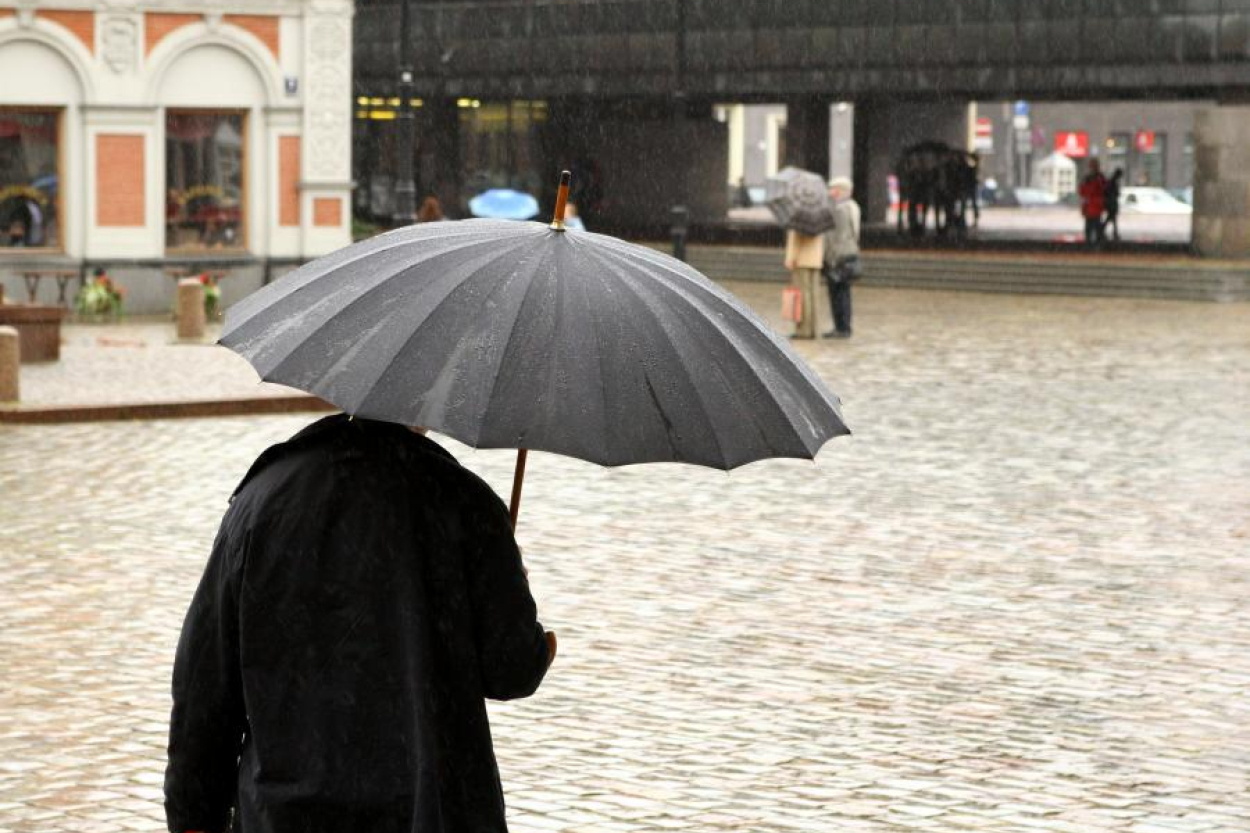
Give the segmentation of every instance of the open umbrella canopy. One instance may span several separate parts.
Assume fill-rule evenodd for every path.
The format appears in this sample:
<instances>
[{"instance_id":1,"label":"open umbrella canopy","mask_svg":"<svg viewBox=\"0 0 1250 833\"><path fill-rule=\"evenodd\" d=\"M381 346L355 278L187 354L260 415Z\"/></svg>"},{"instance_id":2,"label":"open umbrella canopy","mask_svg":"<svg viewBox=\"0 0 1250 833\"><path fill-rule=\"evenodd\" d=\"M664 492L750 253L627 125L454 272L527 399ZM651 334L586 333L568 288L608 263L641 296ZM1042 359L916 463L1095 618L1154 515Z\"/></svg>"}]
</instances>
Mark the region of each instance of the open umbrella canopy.
<instances>
[{"instance_id":1,"label":"open umbrella canopy","mask_svg":"<svg viewBox=\"0 0 1250 833\"><path fill-rule=\"evenodd\" d=\"M539 213L539 204L532 195L511 189L491 189L480 194L470 200L469 205L470 212L476 217L492 219L525 220L532 218Z\"/></svg>"},{"instance_id":2,"label":"open umbrella canopy","mask_svg":"<svg viewBox=\"0 0 1250 833\"><path fill-rule=\"evenodd\" d=\"M823 178L815 173L792 167L787 167L766 181L765 203L783 227L807 235L815 236L833 228L835 224L834 206Z\"/></svg>"},{"instance_id":3,"label":"open umbrella canopy","mask_svg":"<svg viewBox=\"0 0 1250 833\"><path fill-rule=\"evenodd\" d=\"M812 458L830 437L847 433L834 396L786 343L741 302L683 263L658 252L603 235L528 222L469 220L411 225L356 244L311 262L230 308L220 341L248 359L265 379L312 392L352 414L431 428L475 447L538 449L609 465L673 460L728 469L766 457Z\"/></svg>"}]
</instances>

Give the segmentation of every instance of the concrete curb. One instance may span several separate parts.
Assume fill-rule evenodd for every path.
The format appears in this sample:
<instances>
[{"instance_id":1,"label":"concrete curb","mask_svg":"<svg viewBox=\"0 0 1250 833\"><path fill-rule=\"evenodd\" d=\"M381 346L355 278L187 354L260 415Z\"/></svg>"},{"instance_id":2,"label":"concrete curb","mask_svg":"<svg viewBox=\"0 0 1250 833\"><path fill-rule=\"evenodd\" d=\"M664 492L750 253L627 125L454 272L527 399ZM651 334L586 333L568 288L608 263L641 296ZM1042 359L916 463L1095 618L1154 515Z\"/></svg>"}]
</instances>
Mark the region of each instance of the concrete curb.
<instances>
[{"instance_id":1,"label":"concrete curb","mask_svg":"<svg viewBox=\"0 0 1250 833\"><path fill-rule=\"evenodd\" d=\"M335 411L340 409L315 396L307 395L282 396L165 402L119 403L92 405L0 406L0 424L49 424L158 419L199 418Z\"/></svg>"}]
</instances>

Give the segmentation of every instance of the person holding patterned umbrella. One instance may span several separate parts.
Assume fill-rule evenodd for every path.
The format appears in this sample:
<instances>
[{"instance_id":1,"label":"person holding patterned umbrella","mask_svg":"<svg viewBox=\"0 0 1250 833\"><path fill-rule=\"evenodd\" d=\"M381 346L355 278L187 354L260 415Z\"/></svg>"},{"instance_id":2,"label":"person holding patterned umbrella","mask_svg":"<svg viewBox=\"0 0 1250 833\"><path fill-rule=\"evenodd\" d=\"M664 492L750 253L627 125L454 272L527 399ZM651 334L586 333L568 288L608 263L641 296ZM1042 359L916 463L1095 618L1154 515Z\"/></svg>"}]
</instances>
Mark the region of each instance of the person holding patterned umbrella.
<instances>
[{"instance_id":1,"label":"person holding patterned umbrella","mask_svg":"<svg viewBox=\"0 0 1250 833\"><path fill-rule=\"evenodd\" d=\"M788 166L766 182L766 203L786 233L785 267L791 272L792 285L799 289L801 306L793 338L811 339L816 336L818 286L824 259L823 233L835 226L834 206L829 198L823 178L812 172Z\"/></svg>"}]
</instances>

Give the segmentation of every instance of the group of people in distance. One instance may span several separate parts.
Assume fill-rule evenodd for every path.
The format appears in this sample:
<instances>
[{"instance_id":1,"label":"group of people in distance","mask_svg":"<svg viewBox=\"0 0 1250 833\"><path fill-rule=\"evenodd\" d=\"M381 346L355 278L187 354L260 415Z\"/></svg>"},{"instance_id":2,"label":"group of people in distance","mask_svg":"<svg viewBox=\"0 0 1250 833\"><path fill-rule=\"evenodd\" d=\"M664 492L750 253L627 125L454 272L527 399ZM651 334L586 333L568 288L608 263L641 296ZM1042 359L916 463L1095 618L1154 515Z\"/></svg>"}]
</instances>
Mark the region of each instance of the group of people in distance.
<instances>
[{"instance_id":1,"label":"group of people in distance","mask_svg":"<svg viewBox=\"0 0 1250 833\"><path fill-rule=\"evenodd\" d=\"M1078 191L1082 212L1085 222L1085 241L1092 246L1106 241L1108 227L1112 227L1115 241L1120 239L1118 220L1120 191L1123 177L1123 169L1117 168L1109 179L1102 174L1098 159L1090 159L1088 165L1088 172L1081 182Z\"/></svg>"},{"instance_id":2,"label":"group of people in distance","mask_svg":"<svg viewBox=\"0 0 1250 833\"><path fill-rule=\"evenodd\" d=\"M791 272L791 286L798 288L801 298L794 333L789 337L799 339L814 339L817 335L817 311L818 281L822 276L828 287L834 329L823 334L827 338L849 338L852 333L851 283L862 275L859 244L861 221L861 208L852 198L853 188L851 180L845 177L836 177L829 182L829 196L834 206L835 226L821 235L809 236L792 229L786 232L785 268Z\"/></svg>"}]
</instances>

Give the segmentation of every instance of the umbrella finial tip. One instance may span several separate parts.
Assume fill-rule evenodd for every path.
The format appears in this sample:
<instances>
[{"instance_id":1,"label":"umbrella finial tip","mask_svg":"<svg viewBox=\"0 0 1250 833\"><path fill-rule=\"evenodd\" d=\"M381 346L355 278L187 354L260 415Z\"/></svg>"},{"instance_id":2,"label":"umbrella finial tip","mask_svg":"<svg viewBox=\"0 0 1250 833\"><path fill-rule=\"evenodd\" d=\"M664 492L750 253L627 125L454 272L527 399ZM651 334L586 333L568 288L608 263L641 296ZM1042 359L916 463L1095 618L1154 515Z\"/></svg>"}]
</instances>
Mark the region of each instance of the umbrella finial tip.
<instances>
[{"instance_id":1,"label":"umbrella finial tip","mask_svg":"<svg viewBox=\"0 0 1250 833\"><path fill-rule=\"evenodd\" d=\"M567 170L563 170L561 174L554 213L550 228L557 231L564 231L564 218L571 177L571 173Z\"/></svg>"}]
</instances>

